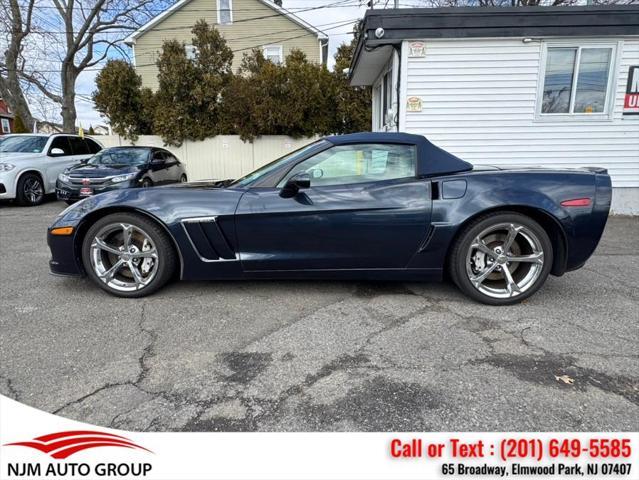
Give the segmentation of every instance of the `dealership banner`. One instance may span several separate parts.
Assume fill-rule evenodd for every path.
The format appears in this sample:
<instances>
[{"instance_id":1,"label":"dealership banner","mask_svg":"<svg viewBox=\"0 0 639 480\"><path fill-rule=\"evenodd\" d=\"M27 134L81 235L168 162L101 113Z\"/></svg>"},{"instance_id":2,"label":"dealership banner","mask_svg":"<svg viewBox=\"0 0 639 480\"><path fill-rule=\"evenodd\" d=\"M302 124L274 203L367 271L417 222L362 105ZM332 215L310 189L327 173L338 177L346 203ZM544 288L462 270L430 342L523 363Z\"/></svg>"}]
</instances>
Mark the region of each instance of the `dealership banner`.
<instances>
[{"instance_id":1,"label":"dealership banner","mask_svg":"<svg viewBox=\"0 0 639 480\"><path fill-rule=\"evenodd\" d=\"M55 478L233 479L368 479L491 478L639 478L639 433L579 433L561 432L547 433L440 433L417 432L391 433L166 433L131 432L99 427L55 416L0 396L0 479Z\"/></svg>"}]
</instances>

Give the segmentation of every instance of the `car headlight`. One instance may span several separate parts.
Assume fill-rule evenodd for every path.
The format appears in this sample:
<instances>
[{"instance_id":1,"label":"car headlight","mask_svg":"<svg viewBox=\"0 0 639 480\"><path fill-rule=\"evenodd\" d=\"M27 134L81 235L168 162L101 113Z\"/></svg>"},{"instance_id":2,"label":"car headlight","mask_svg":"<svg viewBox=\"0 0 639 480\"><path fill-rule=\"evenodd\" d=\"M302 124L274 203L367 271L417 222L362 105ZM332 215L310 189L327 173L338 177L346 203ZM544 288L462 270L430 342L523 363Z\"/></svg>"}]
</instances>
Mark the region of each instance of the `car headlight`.
<instances>
[{"instance_id":1,"label":"car headlight","mask_svg":"<svg viewBox=\"0 0 639 480\"><path fill-rule=\"evenodd\" d=\"M135 178L137 174L135 173L130 173L128 174L120 175L112 177L111 180L112 183L119 183L131 180Z\"/></svg>"},{"instance_id":2,"label":"car headlight","mask_svg":"<svg viewBox=\"0 0 639 480\"><path fill-rule=\"evenodd\" d=\"M58 178L61 182L68 183L70 182L70 177L67 175L63 173L62 173L60 174L59 174Z\"/></svg>"},{"instance_id":3,"label":"car headlight","mask_svg":"<svg viewBox=\"0 0 639 480\"><path fill-rule=\"evenodd\" d=\"M0 163L0 172L5 171L10 171L14 169L15 167L15 165L7 163Z\"/></svg>"}]
</instances>

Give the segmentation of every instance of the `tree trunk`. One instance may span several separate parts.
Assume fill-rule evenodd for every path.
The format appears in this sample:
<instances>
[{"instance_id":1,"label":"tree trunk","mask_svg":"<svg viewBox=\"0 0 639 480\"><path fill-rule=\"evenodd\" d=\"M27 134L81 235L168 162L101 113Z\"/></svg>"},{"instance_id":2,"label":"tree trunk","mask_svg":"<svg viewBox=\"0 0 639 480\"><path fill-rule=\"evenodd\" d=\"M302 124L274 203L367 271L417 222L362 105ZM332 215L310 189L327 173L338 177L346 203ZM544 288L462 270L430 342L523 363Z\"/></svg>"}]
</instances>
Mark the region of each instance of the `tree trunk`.
<instances>
[{"instance_id":1,"label":"tree trunk","mask_svg":"<svg viewBox=\"0 0 639 480\"><path fill-rule=\"evenodd\" d=\"M61 78L62 82L62 94L61 114L63 121L63 131L66 133L76 133L76 124L77 114L75 104L75 86L77 77L77 73L75 67L72 63L63 63Z\"/></svg>"},{"instance_id":2,"label":"tree trunk","mask_svg":"<svg viewBox=\"0 0 639 480\"><path fill-rule=\"evenodd\" d=\"M0 81L0 95L5 101L13 113L21 118L26 128L31 132L33 131L34 120L31 114L29 106L24 96L20 87L18 79L6 78L2 78Z\"/></svg>"},{"instance_id":3,"label":"tree trunk","mask_svg":"<svg viewBox=\"0 0 639 480\"><path fill-rule=\"evenodd\" d=\"M21 87L17 69L18 46L12 42L5 54L7 73L6 77L0 78L0 96L4 99L11 110L22 119L27 129L33 132L33 118L31 114L29 106L24 95Z\"/></svg>"}]
</instances>

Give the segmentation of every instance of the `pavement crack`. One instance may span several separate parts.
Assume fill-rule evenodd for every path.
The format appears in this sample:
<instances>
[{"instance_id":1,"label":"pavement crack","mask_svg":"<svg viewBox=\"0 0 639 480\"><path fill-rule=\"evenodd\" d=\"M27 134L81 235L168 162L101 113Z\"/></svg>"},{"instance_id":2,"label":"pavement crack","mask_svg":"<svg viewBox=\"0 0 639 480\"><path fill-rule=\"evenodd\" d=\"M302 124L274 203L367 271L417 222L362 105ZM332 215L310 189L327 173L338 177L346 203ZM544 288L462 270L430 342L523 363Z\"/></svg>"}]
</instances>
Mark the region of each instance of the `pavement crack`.
<instances>
[{"instance_id":1,"label":"pavement crack","mask_svg":"<svg viewBox=\"0 0 639 480\"><path fill-rule=\"evenodd\" d=\"M19 401L20 399L20 394L13 384L13 380L10 378L6 376L2 375L0 375L0 379L4 380L7 386L8 391L9 393L13 399Z\"/></svg>"}]
</instances>

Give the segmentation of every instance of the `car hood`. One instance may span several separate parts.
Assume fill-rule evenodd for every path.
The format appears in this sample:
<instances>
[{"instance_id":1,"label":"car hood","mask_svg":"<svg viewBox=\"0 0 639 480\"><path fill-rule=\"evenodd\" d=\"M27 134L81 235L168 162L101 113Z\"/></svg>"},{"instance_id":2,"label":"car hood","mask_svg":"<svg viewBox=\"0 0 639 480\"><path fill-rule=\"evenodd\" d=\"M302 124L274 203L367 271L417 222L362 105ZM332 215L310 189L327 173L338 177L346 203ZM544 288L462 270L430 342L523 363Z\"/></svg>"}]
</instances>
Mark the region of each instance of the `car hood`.
<instances>
[{"instance_id":1,"label":"car hood","mask_svg":"<svg viewBox=\"0 0 639 480\"><path fill-rule=\"evenodd\" d=\"M137 172L141 169L137 166L121 165L102 165L78 164L71 167L66 170L67 175L74 177L91 178L99 178Z\"/></svg>"},{"instance_id":2,"label":"car hood","mask_svg":"<svg viewBox=\"0 0 639 480\"><path fill-rule=\"evenodd\" d=\"M245 190L232 188L214 188L198 186L191 184L176 184L162 187L115 190L93 196L73 205L60 214L53 226L74 226L81 222L85 216L104 209L113 210L117 209L142 212L150 215L170 226L187 218L233 215L239 201Z\"/></svg>"},{"instance_id":3,"label":"car hood","mask_svg":"<svg viewBox=\"0 0 639 480\"><path fill-rule=\"evenodd\" d=\"M0 163L9 163L21 165L28 162L33 160L42 158L44 156L42 153L16 152L0 152Z\"/></svg>"}]
</instances>

